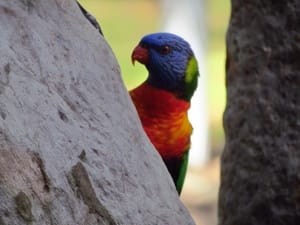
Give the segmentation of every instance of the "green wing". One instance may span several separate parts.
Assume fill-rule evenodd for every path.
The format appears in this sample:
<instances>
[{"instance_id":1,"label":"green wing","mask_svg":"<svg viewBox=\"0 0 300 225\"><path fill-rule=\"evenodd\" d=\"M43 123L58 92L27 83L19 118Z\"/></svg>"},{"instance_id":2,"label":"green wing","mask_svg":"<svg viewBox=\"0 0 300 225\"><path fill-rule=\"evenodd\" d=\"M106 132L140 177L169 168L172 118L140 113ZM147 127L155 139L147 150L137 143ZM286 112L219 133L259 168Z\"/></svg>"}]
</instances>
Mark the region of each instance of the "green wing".
<instances>
[{"instance_id":1,"label":"green wing","mask_svg":"<svg viewBox=\"0 0 300 225\"><path fill-rule=\"evenodd\" d=\"M181 158L174 158L176 157L170 158L163 158L163 160L169 172L172 177L176 187L178 194L180 195L184 182L186 174L188 162L188 159L189 151L186 151Z\"/></svg>"},{"instance_id":2,"label":"green wing","mask_svg":"<svg viewBox=\"0 0 300 225\"><path fill-rule=\"evenodd\" d=\"M176 188L180 196L185 179L187 170L188 163L188 159L189 151L186 151L183 156L183 159L182 160L180 169L178 178L176 182Z\"/></svg>"}]
</instances>

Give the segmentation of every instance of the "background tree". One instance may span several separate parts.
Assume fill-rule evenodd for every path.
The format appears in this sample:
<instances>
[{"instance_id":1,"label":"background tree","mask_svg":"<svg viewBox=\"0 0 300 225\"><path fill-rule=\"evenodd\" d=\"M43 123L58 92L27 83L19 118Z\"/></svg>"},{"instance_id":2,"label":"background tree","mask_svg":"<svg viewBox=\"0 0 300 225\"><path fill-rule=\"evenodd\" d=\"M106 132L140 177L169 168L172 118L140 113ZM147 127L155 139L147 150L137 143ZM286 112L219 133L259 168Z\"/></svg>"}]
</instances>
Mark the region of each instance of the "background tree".
<instances>
[{"instance_id":1,"label":"background tree","mask_svg":"<svg viewBox=\"0 0 300 225\"><path fill-rule=\"evenodd\" d=\"M18 225L27 224L39 225L50 224L68 225L73 224L125 224L194 224L186 210L180 202L172 181L160 158L146 137L120 77L118 64L105 40L83 15L75 1L69 0L26 1L12 0L2 0L0 6L0 168L0 224Z\"/></svg>"},{"instance_id":2,"label":"background tree","mask_svg":"<svg viewBox=\"0 0 300 225\"><path fill-rule=\"evenodd\" d=\"M210 157L209 134L209 121L207 105L207 72L205 67L206 51L207 50L205 46L207 45L206 38L207 31L206 16L205 12L207 8L206 8L203 0L188 0L184 1L178 0L164 0L162 6L162 29L168 32L174 33L182 37L190 43L194 52L198 62L200 75L199 77L197 89L192 99L191 109L189 111L189 117L193 126L193 132L191 140L192 142L189 159L189 164L197 167L205 165L208 161Z\"/></svg>"},{"instance_id":3,"label":"background tree","mask_svg":"<svg viewBox=\"0 0 300 225\"><path fill-rule=\"evenodd\" d=\"M227 104L224 116L224 125L226 136L226 143L222 159L221 185L219 203L219 225L270 224L274 225L285 224L293 225L299 224L300 218L300 124L300 68L299 64L300 50L300 2L296 0L278 1L250 1L232 0L232 12L227 35L227 61L226 65L227 79Z\"/></svg>"}]
</instances>

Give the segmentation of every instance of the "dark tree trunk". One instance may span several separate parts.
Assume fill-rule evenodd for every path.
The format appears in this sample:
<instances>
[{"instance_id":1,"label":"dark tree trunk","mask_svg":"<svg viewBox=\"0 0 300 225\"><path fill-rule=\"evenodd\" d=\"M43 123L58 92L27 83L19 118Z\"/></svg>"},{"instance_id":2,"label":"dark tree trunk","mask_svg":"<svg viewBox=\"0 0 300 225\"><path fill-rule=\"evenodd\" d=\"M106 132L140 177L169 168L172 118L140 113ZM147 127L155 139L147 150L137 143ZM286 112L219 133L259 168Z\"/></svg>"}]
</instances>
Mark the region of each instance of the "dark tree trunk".
<instances>
[{"instance_id":1,"label":"dark tree trunk","mask_svg":"<svg viewBox=\"0 0 300 225\"><path fill-rule=\"evenodd\" d=\"M227 36L227 61L226 66L227 104L224 116L224 125L226 136L226 143L222 159L221 184L219 200L219 225L226 225L280 225L293 225L300 224L300 4L300 0L272 1L264 1L254 0L250 1L232 0L232 13Z\"/></svg>"}]
</instances>

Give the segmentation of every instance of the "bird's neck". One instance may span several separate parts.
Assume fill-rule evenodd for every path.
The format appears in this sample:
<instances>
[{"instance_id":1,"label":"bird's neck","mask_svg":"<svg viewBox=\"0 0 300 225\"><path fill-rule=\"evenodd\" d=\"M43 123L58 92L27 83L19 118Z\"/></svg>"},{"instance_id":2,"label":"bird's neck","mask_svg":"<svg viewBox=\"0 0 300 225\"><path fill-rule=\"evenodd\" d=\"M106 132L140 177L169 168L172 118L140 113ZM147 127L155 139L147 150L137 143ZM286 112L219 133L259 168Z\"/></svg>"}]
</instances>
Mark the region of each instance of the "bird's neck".
<instances>
[{"instance_id":1,"label":"bird's neck","mask_svg":"<svg viewBox=\"0 0 300 225\"><path fill-rule=\"evenodd\" d=\"M163 115L168 116L170 114L174 115L176 114L180 114L187 111L190 106L190 102L184 100L177 97L177 93L167 91L154 87L146 82L141 85L135 89L130 92L132 98L135 104L140 104L136 107L138 108L146 110L154 115L158 114L157 116Z\"/></svg>"},{"instance_id":2,"label":"bird's neck","mask_svg":"<svg viewBox=\"0 0 300 225\"><path fill-rule=\"evenodd\" d=\"M184 82L184 74L183 72L175 71L170 72L169 70L162 70L164 69L160 67L158 71L157 68L153 69L148 67L147 68L149 72L148 77L146 83L150 85L152 87L174 93L179 93L183 92Z\"/></svg>"}]
</instances>

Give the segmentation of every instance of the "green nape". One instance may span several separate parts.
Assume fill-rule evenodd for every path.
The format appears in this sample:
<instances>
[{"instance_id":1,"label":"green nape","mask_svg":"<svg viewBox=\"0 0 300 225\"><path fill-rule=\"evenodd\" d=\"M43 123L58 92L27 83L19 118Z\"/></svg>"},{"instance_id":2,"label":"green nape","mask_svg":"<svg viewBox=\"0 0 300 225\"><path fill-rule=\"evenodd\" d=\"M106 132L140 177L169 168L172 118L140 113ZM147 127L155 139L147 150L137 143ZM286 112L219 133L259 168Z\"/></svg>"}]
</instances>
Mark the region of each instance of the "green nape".
<instances>
[{"instance_id":1,"label":"green nape","mask_svg":"<svg viewBox=\"0 0 300 225\"><path fill-rule=\"evenodd\" d=\"M195 57L193 55L189 60L187 64L187 66L185 76L185 85L184 89L183 98L184 99L188 101L191 99L197 86L198 76L199 74L197 61Z\"/></svg>"},{"instance_id":2,"label":"green nape","mask_svg":"<svg viewBox=\"0 0 300 225\"><path fill-rule=\"evenodd\" d=\"M176 182L176 188L179 195L181 194L179 193L181 193L185 178L187 170L188 162L189 151L186 151L183 156L182 164L180 170L178 178Z\"/></svg>"}]
</instances>

